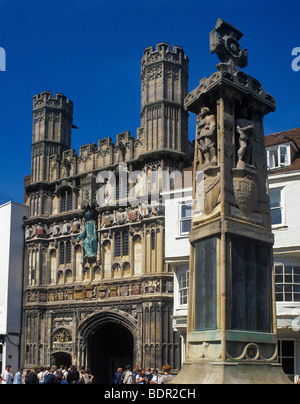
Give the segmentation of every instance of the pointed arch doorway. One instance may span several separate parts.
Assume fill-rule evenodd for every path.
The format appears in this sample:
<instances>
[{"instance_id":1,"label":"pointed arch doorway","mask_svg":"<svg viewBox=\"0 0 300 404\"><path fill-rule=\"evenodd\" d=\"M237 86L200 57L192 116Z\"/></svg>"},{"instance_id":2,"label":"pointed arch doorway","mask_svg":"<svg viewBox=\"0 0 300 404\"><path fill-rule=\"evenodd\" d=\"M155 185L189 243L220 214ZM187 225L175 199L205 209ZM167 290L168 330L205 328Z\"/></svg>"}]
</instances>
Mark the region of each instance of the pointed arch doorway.
<instances>
[{"instance_id":1,"label":"pointed arch doorway","mask_svg":"<svg viewBox=\"0 0 300 404\"><path fill-rule=\"evenodd\" d=\"M114 374L119 367L125 370L126 365L133 365L134 355L134 339L132 333L127 328L120 324L111 321L101 325L91 331L88 338L88 350L89 362L92 374L95 376L95 382L98 384L111 384Z\"/></svg>"}]
</instances>

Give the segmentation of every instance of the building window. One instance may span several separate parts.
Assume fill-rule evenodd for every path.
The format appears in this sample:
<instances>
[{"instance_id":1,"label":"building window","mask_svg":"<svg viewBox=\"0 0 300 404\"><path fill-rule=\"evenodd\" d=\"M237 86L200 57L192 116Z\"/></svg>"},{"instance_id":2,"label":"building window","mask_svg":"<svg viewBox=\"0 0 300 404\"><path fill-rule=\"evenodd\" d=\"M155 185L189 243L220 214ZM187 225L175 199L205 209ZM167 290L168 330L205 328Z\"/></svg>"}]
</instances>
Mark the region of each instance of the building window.
<instances>
[{"instance_id":1,"label":"building window","mask_svg":"<svg viewBox=\"0 0 300 404\"><path fill-rule=\"evenodd\" d=\"M184 203L180 205L180 234L183 235L184 235L190 232L191 230L191 221L192 207L191 203Z\"/></svg>"},{"instance_id":2,"label":"building window","mask_svg":"<svg viewBox=\"0 0 300 404\"><path fill-rule=\"evenodd\" d=\"M282 225L283 223L283 208L282 204L283 194L283 189L281 188L278 188L274 189L270 189L270 197L271 217L271 223L273 226L278 225Z\"/></svg>"},{"instance_id":3,"label":"building window","mask_svg":"<svg viewBox=\"0 0 300 404\"><path fill-rule=\"evenodd\" d=\"M64 265L65 261L65 244L62 242L60 245L60 265Z\"/></svg>"},{"instance_id":4,"label":"building window","mask_svg":"<svg viewBox=\"0 0 300 404\"><path fill-rule=\"evenodd\" d=\"M275 282L276 302L300 302L300 266L292 265L287 265L275 264Z\"/></svg>"},{"instance_id":5,"label":"building window","mask_svg":"<svg viewBox=\"0 0 300 404\"><path fill-rule=\"evenodd\" d=\"M125 256L129 255L129 235L128 231L124 231L126 232L123 232L123 252L122 250L123 254L121 255Z\"/></svg>"},{"instance_id":6,"label":"building window","mask_svg":"<svg viewBox=\"0 0 300 404\"><path fill-rule=\"evenodd\" d=\"M69 240L65 243L66 242L61 242L60 247L60 265L63 265L71 263L71 256L72 254L71 243Z\"/></svg>"},{"instance_id":7,"label":"building window","mask_svg":"<svg viewBox=\"0 0 300 404\"><path fill-rule=\"evenodd\" d=\"M121 255L121 233L117 232L119 233L116 233L115 240L115 255L116 257L120 257Z\"/></svg>"},{"instance_id":8,"label":"building window","mask_svg":"<svg viewBox=\"0 0 300 404\"><path fill-rule=\"evenodd\" d=\"M73 209L73 197L72 190L67 190L69 191L63 191L61 194L61 212L65 212L69 211Z\"/></svg>"},{"instance_id":9,"label":"building window","mask_svg":"<svg viewBox=\"0 0 300 404\"><path fill-rule=\"evenodd\" d=\"M290 146L288 145L279 145L281 146L272 147L267 149L267 153L268 169L274 169L287 166L291 164L290 160Z\"/></svg>"},{"instance_id":10,"label":"building window","mask_svg":"<svg viewBox=\"0 0 300 404\"><path fill-rule=\"evenodd\" d=\"M66 263L71 263L71 242L69 241L67 241L66 246Z\"/></svg>"},{"instance_id":11,"label":"building window","mask_svg":"<svg viewBox=\"0 0 300 404\"><path fill-rule=\"evenodd\" d=\"M129 182L127 176L126 177L122 175L121 176L117 175L119 176L116 176L115 198L116 201L122 200L128 198L130 190Z\"/></svg>"},{"instance_id":12,"label":"building window","mask_svg":"<svg viewBox=\"0 0 300 404\"><path fill-rule=\"evenodd\" d=\"M69 192L68 193L68 206L67 204L68 211L72 210L73 206L73 195L71 191Z\"/></svg>"},{"instance_id":13,"label":"building window","mask_svg":"<svg viewBox=\"0 0 300 404\"><path fill-rule=\"evenodd\" d=\"M291 381L294 381L295 371L295 344L294 340L279 340L278 343L278 359L279 363L282 365L283 370L288 377L289 377Z\"/></svg>"},{"instance_id":14,"label":"building window","mask_svg":"<svg viewBox=\"0 0 300 404\"><path fill-rule=\"evenodd\" d=\"M189 279L189 272L187 271L178 274L179 294L179 299L180 305L187 305L188 301L188 297Z\"/></svg>"},{"instance_id":15,"label":"building window","mask_svg":"<svg viewBox=\"0 0 300 404\"><path fill-rule=\"evenodd\" d=\"M117 202L120 198L120 190L121 186L119 178L119 176L117 176L116 179L116 200Z\"/></svg>"},{"instance_id":16,"label":"building window","mask_svg":"<svg viewBox=\"0 0 300 404\"><path fill-rule=\"evenodd\" d=\"M61 207L61 212L66 212L67 202L66 203L67 197L65 192L62 196Z\"/></svg>"},{"instance_id":17,"label":"building window","mask_svg":"<svg viewBox=\"0 0 300 404\"><path fill-rule=\"evenodd\" d=\"M117 232L115 238L115 256L118 257L125 256L129 255L129 232L127 231L122 232L124 233Z\"/></svg>"}]
</instances>

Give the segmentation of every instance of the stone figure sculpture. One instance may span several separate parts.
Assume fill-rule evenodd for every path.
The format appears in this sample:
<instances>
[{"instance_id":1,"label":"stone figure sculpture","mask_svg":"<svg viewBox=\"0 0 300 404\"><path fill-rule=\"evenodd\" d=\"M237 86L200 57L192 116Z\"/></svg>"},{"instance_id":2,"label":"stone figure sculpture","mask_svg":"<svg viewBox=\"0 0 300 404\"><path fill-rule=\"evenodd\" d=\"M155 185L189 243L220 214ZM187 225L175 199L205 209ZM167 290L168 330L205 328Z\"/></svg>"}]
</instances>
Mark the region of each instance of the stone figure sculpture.
<instances>
[{"instance_id":1,"label":"stone figure sculpture","mask_svg":"<svg viewBox=\"0 0 300 404\"><path fill-rule=\"evenodd\" d=\"M241 111L242 118L236 120L236 130L239 136L238 162L238 168L245 164L251 164L251 155L253 138L253 134L254 126L253 122L247 119L247 111L244 107Z\"/></svg>"},{"instance_id":2,"label":"stone figure sculpture","mask_svg":"<svg viewBox=\"0 0 300 404\"><path fill-rule=\"evenodd\" d=\"M96 257L97 253L97 243L96 224L95 220L92 219L93 215L93 213L92 209L88 209L85 213L85 219L86 219L83 232L76 238L76 241L83 240L82 245L83 243L84 253L84 258L92 258Z\"/></svg>"},{"instance_id":3,"label":"stone figure sculpture","mask_svg":"<svg viewBox=\"0 0 300 404\"><path fill-rule=\"evenodd\" d=\"M204 161L204 163L208 163L216 158L216 121L215 117L211 112L209 108L203 107L198 115L197 120L197 133L196 140L197 138L198 147L202 153Z\"/></svg>"}]
</instances>

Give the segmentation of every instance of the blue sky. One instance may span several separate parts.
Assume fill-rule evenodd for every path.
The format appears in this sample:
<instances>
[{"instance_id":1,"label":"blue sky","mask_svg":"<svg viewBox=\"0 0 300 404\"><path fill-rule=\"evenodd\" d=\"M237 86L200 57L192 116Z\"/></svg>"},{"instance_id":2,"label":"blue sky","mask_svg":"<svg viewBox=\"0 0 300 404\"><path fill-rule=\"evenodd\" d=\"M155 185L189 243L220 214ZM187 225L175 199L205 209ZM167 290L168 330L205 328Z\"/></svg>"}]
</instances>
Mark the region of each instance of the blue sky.
<instances>
[{"instance_id":1,"label":"blue sky","mask_svg":"<svg viewBox=\"0 0 300 404\"><path fill-rule=\"evenodd\" d=\"M244 71L260 80L265 90L277 99L277 110L265 118L265 134L272 133L300 127L300 73L292 70L292 49L300 46L300 1L258 1L244 2L232 0L225 1L167 0L84 0L0 0L0 46L6 50L6 72L0 72L0 134L1 138L0 159L1 168L0 185L0 203L5 202L9 196L19 203L23 202L23 177L30 173L32 122L32 96L45 90L63 93L74 102L74 123L80 129L73 131L72 146L78 153L79 146L88 143L96 143L99 139L109 136L114 140L117 133L129 130L134 136L140 124L140 60L146 47L165 42L183 47L190 60L189 75L189 91L193 90L198 84L200 79L213 73L218 62L216 55L209 55L209 34L219 17L233 24L245 34L240 44L249 51L249 64ZM190 133L192 139L194 132L194 122L191 118Z\"/></svg>"}]
</instances>

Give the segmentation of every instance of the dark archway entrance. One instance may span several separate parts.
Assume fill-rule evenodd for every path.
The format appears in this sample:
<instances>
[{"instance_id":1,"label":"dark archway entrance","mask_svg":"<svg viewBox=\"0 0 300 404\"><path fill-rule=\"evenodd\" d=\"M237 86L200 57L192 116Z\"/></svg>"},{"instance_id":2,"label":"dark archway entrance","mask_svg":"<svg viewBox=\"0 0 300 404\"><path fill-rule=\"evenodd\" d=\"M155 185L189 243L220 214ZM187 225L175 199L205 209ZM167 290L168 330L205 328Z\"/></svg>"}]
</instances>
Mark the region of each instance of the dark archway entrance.
<instances>
[{"instance_id":1,"label":"dark archway entrance","mask_svg":"<svg viewBox=\"0 0 300 404\"><path fill-rule=\"evenodd\" d=\"M117 323L109 322L92 331L89 336L88 342L89 362L92 374L95 376L95 382L98 384L111 384L112 382L113 376L117 368L122 367L124 371L126 365L130 364L132 367L133 361L133 355L134 339L132 333L125 327Z\"/></svg>"},{"instance_id":2,"label":"dark archway entrance","mask_svg":"<svg viewBox=\"0 0 300 404\"><path fill-rule=\"evenodd\" d=\"M67 353L62 352L58 352L53 355L53 365L57 366L58 368L62 365L66 366L69 368L71 366L72 362L71 355Z\"/></svg>"}]
</instances>

